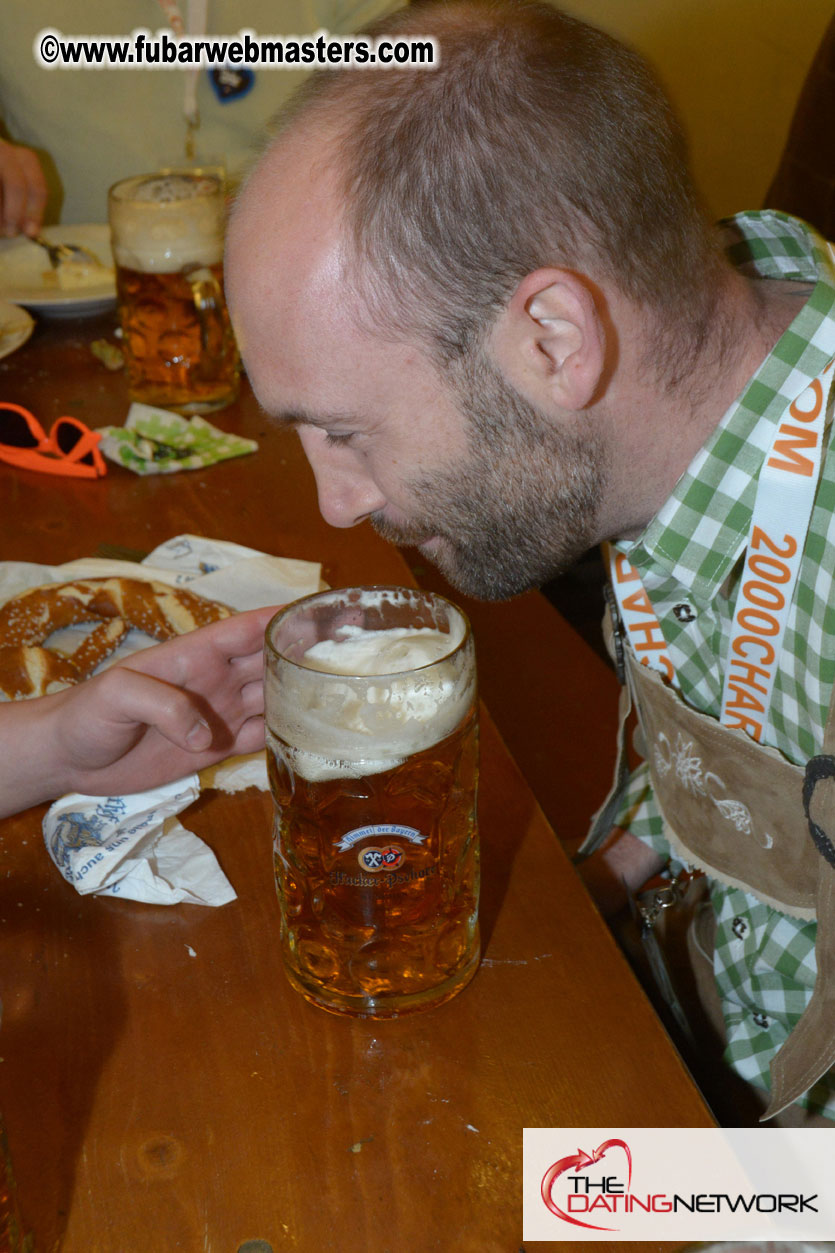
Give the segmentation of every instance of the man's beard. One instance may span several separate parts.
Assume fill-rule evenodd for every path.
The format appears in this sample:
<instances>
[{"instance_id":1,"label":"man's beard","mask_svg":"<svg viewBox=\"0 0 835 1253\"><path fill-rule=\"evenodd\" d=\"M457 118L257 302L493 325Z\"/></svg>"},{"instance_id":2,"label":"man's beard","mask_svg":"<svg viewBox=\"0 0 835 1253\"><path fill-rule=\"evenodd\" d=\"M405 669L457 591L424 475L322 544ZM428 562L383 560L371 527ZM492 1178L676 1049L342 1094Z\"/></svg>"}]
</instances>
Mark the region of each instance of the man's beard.
<instances>
[{"instance_id":1,"label":"man's beard","mask_svg":"<svg viewBox=\"0 0 835 1253\"><path fill-rule=\"evenodd\" d=\"M603 452L594 422L588 422L582 435L547 418L510 387L483 355L456 389L459 409L469 421L471 451L466 459L448 470L428 472L409 486L417 508L405 526L393 525L380 515L370 519L380 535L398 545L418 545L435 536L441 541L426 554L461 593L488 600L502 600L542 584L570 568L599 538L596 523L606 483Z\"/></svg>"}]
</instances>

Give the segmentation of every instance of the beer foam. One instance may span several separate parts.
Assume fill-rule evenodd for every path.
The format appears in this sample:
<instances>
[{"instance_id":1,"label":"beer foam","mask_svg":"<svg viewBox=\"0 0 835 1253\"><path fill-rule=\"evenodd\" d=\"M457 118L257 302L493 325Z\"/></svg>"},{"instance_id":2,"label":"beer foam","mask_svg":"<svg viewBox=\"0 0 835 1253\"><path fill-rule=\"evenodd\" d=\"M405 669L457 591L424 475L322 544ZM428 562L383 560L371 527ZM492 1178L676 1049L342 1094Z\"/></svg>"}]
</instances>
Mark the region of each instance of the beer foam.
<instances>
[{"instance_id":1,"label":"beer foam","mask_svg":"<svg viewBox=\"0 0 835 1253\"><path fill-rule=\"evenodd\" d=\"M224 206L222 191L218 179L205 175L168 174L140 176L117 185L110 195L110 214L113 254L117 265L140 272L171 273L193 266L213 266L221 263L223 254Z\"/></svg>"},{"instance_id":2,"label":"beer foam","mask_svg":"<svg viewBox=\"0 0 835 1253\"><path fill-rule=\"evenodd\" d=\"M177 201L192 200L199 196L212 195L217 191L217 180L209 177L192 177L181 174L168 174L143 178L132 192L132 199L139 202L170 203Z\"/></svg>"},{"instance_id":3,"label":"beer foam","mask_svg":"<svg viewBox=\"0 0 835 1253\"><path fill-rule=\"evenodd\" d=\"M359 779L394 769L405 761L405 757L391 757L383 759L359 759L355 762L342 759L329 758L306 750L291 747L279 740L267 727L266 736L268 750L272 751L285 759L287 764L295 774L310 782L317 783L336 779L353 778Z\"/></svg>"},{"instance_id":4,"label":"beer foam","mask_svg":"<svg viewBox=\"0 0 835 1253\"><path fill-rule=\"evenodd\" d=\"M351 625L339 628L338 639L320 641L306 650L299 664L285 664L280 685L270 672L267 677L269 726L274 738L291 748L290 761L293 769L310 781L375 774L396 767L412 754L425 750L451 734L467 715L475 699L475 678L470 649L459 649L466 631L462 620L450 634L429 628L394 628L375 631Z\"/></svg>"},{"instance_id":5,"label":"beer foam","mask_svg":"<svg viewBox=\"0 0 835 1253\"><path fill-rule=\"evenodd\" d=\"M337 639L320 641L305 652L302 663L305 667L334 674L365 676L374 676L415 670L438 661L457 647L464 635L463 625L456 634L445 633L432 628L391 628L374 631L348 624L337 630Z\"/></svg>"}]
</instances>

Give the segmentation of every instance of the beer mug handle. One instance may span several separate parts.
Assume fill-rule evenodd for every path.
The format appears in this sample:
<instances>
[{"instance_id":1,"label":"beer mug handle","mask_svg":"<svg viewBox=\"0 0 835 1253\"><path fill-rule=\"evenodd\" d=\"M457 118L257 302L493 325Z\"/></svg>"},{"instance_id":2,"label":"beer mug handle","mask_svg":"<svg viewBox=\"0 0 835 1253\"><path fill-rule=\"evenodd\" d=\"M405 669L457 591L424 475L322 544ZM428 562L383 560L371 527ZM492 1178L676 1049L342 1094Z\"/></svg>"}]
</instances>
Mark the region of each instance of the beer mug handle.
<instances>
[{"instance_id":1,"label":"beer mug handle","mask_svg":"<svg viewBox=\"0 0 835 1253\"><path fill-rule=\"evenodd\" d=\"M184 276L191 287L192 297L198 316L200 324L201 346L204 354L210 354L210 333L212 321L216 323L220 331L220 343L225 344L226 330L222 312L223 299L219 282L207 267L195 267L184 272Z\"/></svg>"}]
</instances>

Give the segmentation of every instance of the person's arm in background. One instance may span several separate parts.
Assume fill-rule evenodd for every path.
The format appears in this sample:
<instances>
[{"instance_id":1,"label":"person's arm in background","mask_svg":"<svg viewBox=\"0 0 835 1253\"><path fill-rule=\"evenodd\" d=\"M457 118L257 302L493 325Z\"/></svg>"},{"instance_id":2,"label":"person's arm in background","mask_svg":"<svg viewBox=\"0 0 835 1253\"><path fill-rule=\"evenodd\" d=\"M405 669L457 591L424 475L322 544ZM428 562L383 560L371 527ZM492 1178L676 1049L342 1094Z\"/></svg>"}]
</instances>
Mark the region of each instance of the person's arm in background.
<instances>
[{"instance_id":1,"label":"person's arm in background","mask_svg":"<svg viewBox=\"0 0 835 1253\"><path fill-rule=\"evenodd\" d=\"M47 185L39 159L32 149L8 142L0 137L0 235L9 237L22 233L29 235L36 234L40 229L47 198Z\"/></svg>"},{"instance_id":2,"label":"person's arm in background","mask_svg":"<svg viewBox=\"0 0 835 1253\"><path fill-rule=\"evenodd\" d=\"M275 607L238 614L184 636L144 650L83 683L42 698L0 704L0 817L73 791L102 796L142 791L187 775L228 756L255 751L263 746L263 642L265 629Z\"/></svg>"}]
</instances>

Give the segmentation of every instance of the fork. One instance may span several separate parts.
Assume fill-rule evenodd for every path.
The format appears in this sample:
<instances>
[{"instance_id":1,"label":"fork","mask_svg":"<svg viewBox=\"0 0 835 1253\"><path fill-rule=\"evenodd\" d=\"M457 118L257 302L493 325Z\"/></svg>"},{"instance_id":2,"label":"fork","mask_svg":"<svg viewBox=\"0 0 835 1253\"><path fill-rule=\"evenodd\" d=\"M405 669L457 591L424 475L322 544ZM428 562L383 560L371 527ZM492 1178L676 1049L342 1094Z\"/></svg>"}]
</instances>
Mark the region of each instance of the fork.
<instances>
[{"instance_id":1,"label":"fork","mask_svg":"<svg viewBox=\"0 0 835 1253\"><path fill-rule=\"evenodd\" d=\"M53 269L57 269L61 262L68 261L84 261L100 267L104 264L90 249L76 244L50 242L41 235L29 236L32 242L44 248L47 252Z\"/></svg>"}]
</instances>

